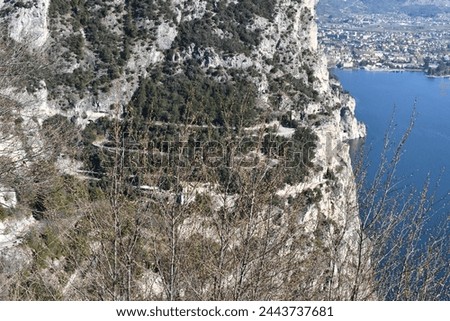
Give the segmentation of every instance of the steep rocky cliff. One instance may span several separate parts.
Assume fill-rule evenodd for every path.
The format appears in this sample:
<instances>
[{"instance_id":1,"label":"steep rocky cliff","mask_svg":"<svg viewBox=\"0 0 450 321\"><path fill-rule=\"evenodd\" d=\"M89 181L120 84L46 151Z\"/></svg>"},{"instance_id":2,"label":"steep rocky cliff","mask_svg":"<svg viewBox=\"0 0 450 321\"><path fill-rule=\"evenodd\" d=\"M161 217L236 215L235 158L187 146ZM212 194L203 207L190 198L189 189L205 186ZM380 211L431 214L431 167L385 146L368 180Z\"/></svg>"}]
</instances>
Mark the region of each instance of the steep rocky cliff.
<instances>
[{"instance_id":1,"label":"steep rocky cliff","mask_svg":"<svg viewBox=\"0 0 450 321\"><path fill-rule=\"evenodd\" d=\"M291 171L267 196L262 188L249 193L244 182L232 192L211 186L224 186L223 182L183 176L174 192L182 196L181 206L192 215L177 217L176 237L190 246L198 238L212 243L210 256L215 257L215 247L221 248L217 257L241 257L238 270L223 268L220 278L208 279L206 270L201 286L190 281L181 282L184 267L178 266L176 275L173 260L166 274L162 258L146 261L147 268L139 267L137 286L143 294L138 298L258 299L258 290L249 290L255 283L244 283L256 276L257 264L270 265L264 277L279 288L259 294L266 299L347 299L353 286L352 272L358 225L358 217L355 185L347 140L365 136L365 128L354 117L355 103L328 74L326 60L318 48L315 18L315 0L255 1L174 0L170 1L84 1L0 1L0 6L11 38L28 46L30 51L45 52L51 69L41 75L41 82L27 94L35 97L41 125L45 118L55 113L68 117L81 130L106 119L140 119L139 131L150 123L155 126L191 123L190 128L231 129L235 138L265 128L274 140L303 141L304 146L312 146L300 171ZM84 298L77 291L97 276L88 271L91 264L101 264L80 259L75 266L65 267L69 253L46 258L38 267L61 298ZM298 271L279 272L279 276L271 275L275 256L298 263ZM263 253L266 259L252 258L246 247L265 233L265 247L280 243L270 252L255 246L254 252ZM200 194L212 199L212 213L193 211L189 206L200 202ZM223 213L242 213L238 222L226 223L218 232L216 218ZM95 147L103 146L113 135L92 138ZM269 169L275 168L278 160L262 153ZM93 237L90 249L97 253L104 245ZM282 283L297 284L298 289L287 295ZM155 187L143 179L139 188L145 191L155 191ZM236 168L237 180L243 181L248 175ZM219 285L218 296L212 295L213 279ZM296 232L289 231L291 218L295 221ZM155 233L149 229L143 234L151 240ZM88 216L86 207L74 217ZM114 292L111 298L130 298ZM311 296L301 293L301 289L309 289ZM225 226L229 233L223 246ZM253 208L258 199L261 203L259 210ZM320 265L312 263L326 257ZM25 105L23 113L32 113ZM151 202L144 206L146 211L152 206ZM22 230L9 235L23 235ZM223 109L230 108L231 117ZM30 245L35 251L36 240ZM308 276L313 270L317 277ZM265 195L259 198L251 193ZM175 290L174 281L180 282Z\"/></svg>"}]
</instances>

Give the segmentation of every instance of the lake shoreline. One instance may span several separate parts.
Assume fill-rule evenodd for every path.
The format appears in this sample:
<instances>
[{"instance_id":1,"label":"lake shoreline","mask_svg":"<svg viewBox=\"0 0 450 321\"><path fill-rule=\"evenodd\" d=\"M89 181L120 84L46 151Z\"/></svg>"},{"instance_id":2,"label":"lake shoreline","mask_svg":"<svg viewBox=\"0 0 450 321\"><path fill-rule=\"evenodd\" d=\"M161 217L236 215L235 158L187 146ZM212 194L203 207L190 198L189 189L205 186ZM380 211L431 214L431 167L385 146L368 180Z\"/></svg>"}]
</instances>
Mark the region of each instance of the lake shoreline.
<instances>
[{"instance_id":1,"label":"lake shoreline","mask_svg":"<svg viewBox=\"0 0 450 321\"><path fill-rule=\"evenodd\" d=\"M373 152L369 159L372 164L377 164L379 160L378 154L382 152L383 141L387 128L394 118L396 129L392 138L395 141L399 140L409 124L412 111L416 111L415 125L405 146L406 149L400 166L398 170L399 178L404 179L404 185L413 184L419 190L430 173L433 180L444 182L450 182L450 151L447 147L450 143L450 128L447 121L450 117L450 106L448 98L450 94L450 77L430 77L424 73L386 70L342 69L335 68L329 71L339 79L344 90L348 91L357 101L356 114L357 118L365 124L368 130L366 140L371 146ZM449 195L450 188L449 184L443 184L436 190L440 196ZM373 175L376 170L375 166L369 170Z\"/></svg>"},{"instance_id":2,"label":"lake shoreline","mask_svg":"<svg viewBox=\"0 0 450 321\"><path fill-rule=\"evenodd\" d=\"M428 78L446 79L450 79L450 75L430 75L426 73L423 69L417 69L413 68L409 69L403 69L381 68L340 68L335 66L333 67L329 67L329 70L333 70L352 71L356 71L377 72L383 72L402 73L406 73L410 72L415 73L421 73Z\"/></svg>"}]
</instances>

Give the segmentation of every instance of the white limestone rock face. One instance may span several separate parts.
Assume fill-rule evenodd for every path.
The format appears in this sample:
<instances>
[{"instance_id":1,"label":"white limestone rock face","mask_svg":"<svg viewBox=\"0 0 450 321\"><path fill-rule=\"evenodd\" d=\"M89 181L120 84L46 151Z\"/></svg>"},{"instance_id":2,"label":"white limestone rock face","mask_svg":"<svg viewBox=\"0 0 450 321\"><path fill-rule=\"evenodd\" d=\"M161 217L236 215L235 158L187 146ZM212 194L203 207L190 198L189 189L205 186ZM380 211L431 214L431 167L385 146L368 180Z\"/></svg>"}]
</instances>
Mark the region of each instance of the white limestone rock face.
<instances>
[{"instance_id":1,"label":"white limestone rock face","mask_svg":"<svg viewBox=\"0 0 450 321\"><path fill-rule=\"evenodd\" d=\"M127 63L126 68L132 71L131 75L125 79L121 77L113 81L110 90L106 92L100 92L95 96L89 95L76 102L74 107L64 112L65 116L75 119L77 124L84 126L90 122L102 117L115 117L122 112L121 108L127 104L131 99L134 92L138 86L139 77L147 77L147 67L163 61L164 55L160 49L155 45L147 48L138 43L132 48L132 54Z\"/></svg>"},{"instance_id":2,"label":"white limestone rock face","mask_svg":"<svg viewBox=\"0 0 450 321\"><path fill-rule=\"evenodd\" d=\"M273 58L276 53L280 61L284 65L283 69L299 79L303 74L303 63L308 63L311 58L309 53L317 51L317 27L314 20L315 14L314 4L311 0L299 2L297 1L288 0L284 1L279 1L276 5L276 13L272 23L263 18L255 19L254 28L262 30L263 40L256 51L266 58Z\"/></svg>"},{"instance_id":3,"label":"white limestone rock face","mask_svg":"<svg viewBox=\"0 0 450 321\"><path fill-rule=\"evenodd\" d=\"M35 223L34 217L30 216L29 217L9 219L0 222L0 264L1 268L0 279L0 284L7 284L9 278L16 275L27 266L29 266L32 262L33 257L30 249L24 246L20 246L25 236ZM2 286L0 289L0 300L6 300L10 299L7 286Z\"/></svg>"},{"instance_id":4,"label":"white limestone rock face","mask_svg":"<svg viewBox=\"0 0 450 321\"><path fill-rule=\"evenodd\" d=\"M16 193L13 189L5 187L0 185L0 206L4 208L12 208L16 207L17 203L17 198Z\"/></svg>"},{"instance_id":5,"label":"white limestone rock face","mask_svg":"<svg viewBox=\"0 0 450 321\"><path fill-rule=\"evenodd\" d=\"M27 124L36 121L40 124L42 124L44 120L54 115L58 112L52 105L48 98L48 92L46 84L44 81L41 81L39 85L39 89L32 93L26 92L26 91L19 93L10 94L10 97L14 99L21 104L22 108L20 112L21 116ZM33 127L29 127L30 130Z\"/></svg>"},{"instance_id":6,"label":"white limestone rock face","mask_svg":"<svg viewBox=\"0 0 450 321\"><path fill-rule=\"evenodd\" d=\"M177 21L179 24L182 20L185 21L189 21L195 19L201 19L206 12L207 3L206 1L196 0L192 1L186 0L172 0L173 9L177 14ZM189 12L189 14L183 14L183 12Z\"/></svg>"},{"instance_id":7,"label":"white limestone rock face","mask_svg":"<svg viewBox=\"0 0 450 321\"><path fill-rule=\"evenodd\" d=\"M344 140L351 140L366 137L366 129L365 125L357 120L355 116L356 100L355 102L354 98L348 95L343 95L342 100L344 106L340 110L340 129Z\"/></svg>"},{"instance_id":8,"label":"white limestone rock face","mask_svg":"<svg viewBox=\"0 0 450 321\"><path fill-rule=\"evenodd\" d=\"M157 39L156 41L159 49L161 50L165 50L170 49L174 40L178 33L176 28L174 26L170 26L168 23L163 23L158 26L157 35Z\"/></svg>"},{"instance_id":9,"label":"white limestone rock face","mask_svg":"<svg viewBox=\"0 0 450 321\"><path fill-rule=\"evenodd\" d=\"M35 1L23 1L26 7L19 7L10 20L9 27L9 36L16 41L20 43L26 44L33 48L38 48L43 46L46 42L49 36L48 23L48 11L50 3L50 0L37 0Z\"/></svg>"},{"instance_id":10,"label":"white limestone rock face","mask_svg":"<svg viewBox=\"0 0 450 321\"><path fill-rule=\"evenodd\" d=\"M22 238L37 221L31 216L20 219L7 219L6 221L0 222L0 251L9 248L15 247L22 242Z\"/></svg>"}]
</instances>

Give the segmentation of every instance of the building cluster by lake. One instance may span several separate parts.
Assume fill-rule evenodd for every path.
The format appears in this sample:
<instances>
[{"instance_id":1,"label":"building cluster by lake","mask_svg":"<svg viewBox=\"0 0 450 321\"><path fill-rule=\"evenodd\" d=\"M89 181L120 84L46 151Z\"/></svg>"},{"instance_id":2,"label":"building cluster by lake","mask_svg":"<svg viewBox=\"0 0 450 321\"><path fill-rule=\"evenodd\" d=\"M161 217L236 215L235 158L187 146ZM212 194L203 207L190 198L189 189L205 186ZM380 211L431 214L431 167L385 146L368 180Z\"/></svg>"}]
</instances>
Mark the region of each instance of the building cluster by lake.
<instances>
[{"instance_id":1,"label":"building cluster by lake","mask_svg":"<svg viewBox=\"0 0 450 321\"><path fill-rule=\"evenodd\" d=\"M412 70L422 70L431 75L450 75L450 18L450 14L443 14L432 17L413 17L402 14L354 14L349 17L329 16L322 16L319 21L319 37L329 60L330 66L336 66L342 68L389 69Z\"/></svg>"}]
</instances>

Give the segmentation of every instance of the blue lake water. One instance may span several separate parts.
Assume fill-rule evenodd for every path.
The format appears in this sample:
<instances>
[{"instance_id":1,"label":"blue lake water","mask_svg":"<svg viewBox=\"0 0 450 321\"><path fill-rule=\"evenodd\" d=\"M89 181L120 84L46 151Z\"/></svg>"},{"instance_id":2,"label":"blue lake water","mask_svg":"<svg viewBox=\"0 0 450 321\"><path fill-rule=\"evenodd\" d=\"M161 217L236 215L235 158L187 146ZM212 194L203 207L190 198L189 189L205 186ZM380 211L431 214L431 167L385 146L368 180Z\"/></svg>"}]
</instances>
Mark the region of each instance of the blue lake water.
<instances>
[{"instance_id":1,"label":"blue lake water","mask_svg":"<svg viewBox=\"0 0 450 321\"><path fill-rule=\"evenodd\" d=\"M429 174L432 182L440 181L440 186L435 190L438 196L446 196L450 191L450 78L430 78L419 72L374 72L362 70L333 70L334 74L339 78L345 90L349 91L357 102L356 114L357 118L366 124L368 132L366 143L372 148L368 158L372 164L370 168L372 175L376 169L383 144L384 136L392 119L397 126L395 138L399 139L408 126L414 107L416 111L416 118L414 127L405 147L405 151L398 172L398 178L404 185L411 185L421 189ZM440 213L440 215L448 215L448 213Z\"/></svg>"},{"instance_id":2,"label":"blue lake water","mask_svg":"<svg viewBox=\"0 0 450 321\"><path fill-rule=\"evenodd\" d=\"M398 188L411 187L421 190L425 181L430 177L431 185L439 184L434 190L437 198L444 198L433 211L426 230L432 236L442 227L448 240L450 236L448 221L450 214L450 78L430 78L419 72L373 72L362 70L334 70L333 72L340 80L344 88L355 98L357 103L356 112L357 118L366 124L368 134L365 141L370 150L368 158L369 166L369 177L374 177L383 147L384 137L392 119L397 126L394 138L398 140L407 128L414 109L416 110L416 118L414 127L405 146L405 150L397 171L397 178L400 183ZM450 280L447 280L447 289L450 285ZM447 254L450 260L450 253L446 250ZM448 300L448 296L443 298ZM423 240L427 239L426 235Z\"/></svg>"}]
</instances>

